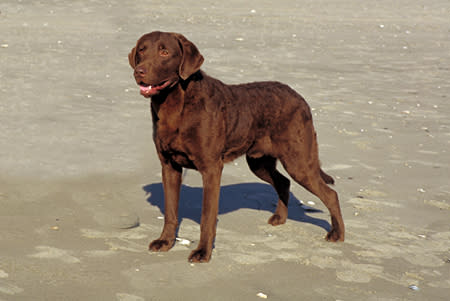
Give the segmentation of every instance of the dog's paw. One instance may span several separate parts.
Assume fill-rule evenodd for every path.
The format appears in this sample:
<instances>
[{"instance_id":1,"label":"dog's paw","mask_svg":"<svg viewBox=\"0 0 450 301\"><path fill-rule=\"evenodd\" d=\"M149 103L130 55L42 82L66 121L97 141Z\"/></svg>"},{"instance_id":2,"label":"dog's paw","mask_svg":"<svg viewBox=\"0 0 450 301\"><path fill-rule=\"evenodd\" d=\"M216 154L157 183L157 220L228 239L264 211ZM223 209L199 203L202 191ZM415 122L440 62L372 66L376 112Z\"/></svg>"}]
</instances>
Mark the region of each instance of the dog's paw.
<instances>
[{"instance_id":1,"label":"dog's paw","mask_svg":"<svg viewBox=\"0 0 450 301\"><path fill-rule=\"evenodd\" d=\"M325 240L332 242L344 241L344 234L340 231L336 229L333 228L326 236Z\"/></svg>"},{"instance_id":2,"label":"dog's paw","mask_svg":"<svg viewBox=\"0 0 450 301\"><path fill-rule=\"evenodd\" d=\"M211 257L212 250L208 250L204 248L199 248L195 250L193 250L188 258L189 262L192 262L205 263L210 261Z\"/></svg>"},{"instance_id":3,"label":"dog's paw","mask_svg":"<svg viewBox=\"0 0 450 301\"><path fill-rule=\"evenodd\" d=\"M268 221L268 224L270 224L274 226L280 225L285 223L286 221L286 217L282 217L278 214L275 213Z\"/></svg>"},{"instance_id":4,"label":"dog's paw","mask_svg":"<svg viewBox=\"0 0 450 301\"><path fill-rule=\"evenodd\" d=\"M158 251L163 252L167 251L172 247L174 243L173 241L171 242L165 239L159 239L152 241L149 246L149 250L151 251L158 252Z\"/></svg>"}]
</instances>

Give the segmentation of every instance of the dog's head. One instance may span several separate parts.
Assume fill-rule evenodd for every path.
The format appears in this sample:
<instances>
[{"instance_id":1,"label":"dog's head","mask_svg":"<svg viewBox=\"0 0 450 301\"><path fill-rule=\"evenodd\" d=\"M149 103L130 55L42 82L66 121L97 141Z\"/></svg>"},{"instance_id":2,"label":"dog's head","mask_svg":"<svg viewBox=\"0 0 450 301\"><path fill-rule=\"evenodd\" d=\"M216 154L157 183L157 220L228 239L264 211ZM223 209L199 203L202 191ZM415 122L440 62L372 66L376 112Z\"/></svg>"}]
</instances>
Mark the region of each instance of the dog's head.
<instances>
[{"instance_id":1,"label":"dog's head","mask_svg":"<svg viewBox=\"0 0 450 301\"><path fill-rule=\"evenodd\" d=\"M177 84L181 80L185 80L198 71L204 60L203 56L199 52L196 46L181 34L155 31L144 35L138 40L136 45L129 54L129 62L134 71L134 76L137 83L140 87L141 94L146 97L151 97L160 93L162 90L170 88Z\"/></svg>"}]
</instances>

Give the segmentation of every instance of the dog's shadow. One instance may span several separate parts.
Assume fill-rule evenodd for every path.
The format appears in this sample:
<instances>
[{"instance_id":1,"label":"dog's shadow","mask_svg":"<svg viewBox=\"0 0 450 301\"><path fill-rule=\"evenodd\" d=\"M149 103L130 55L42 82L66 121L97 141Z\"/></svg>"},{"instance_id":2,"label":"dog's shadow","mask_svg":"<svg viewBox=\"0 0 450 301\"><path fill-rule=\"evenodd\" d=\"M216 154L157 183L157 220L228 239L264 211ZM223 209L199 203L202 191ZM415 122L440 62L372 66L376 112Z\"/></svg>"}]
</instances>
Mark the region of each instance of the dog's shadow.
<instances>
[{"instance_id":1,"label":"dog's shadow","mask_svg":"<svg viewBox=\"0 0 450 301\"><path fill-rule=\"evenodd\" d=\"M278 201L278 196L272 187L268 184L256 183L244 183L242 184L237 184L221 186L219 205L219 215L226 214L244 208L274 212ZM202 197L203 189L200 187L193 187L182 185L181 189L179 205L179 226L184 219L189 219L199 224L201 219ZM302 205L291 192L288 209L288 219L300 222L309 223L320 227L330 232L331 226L327 221L307 215L306 212L314 213L323 211ZM162 183L155 183L144 186L143 190L147 193L148 197L147 201L152 205L158 207L162 214L164 214L164 196Z\"/></svg>"}]
</instances>

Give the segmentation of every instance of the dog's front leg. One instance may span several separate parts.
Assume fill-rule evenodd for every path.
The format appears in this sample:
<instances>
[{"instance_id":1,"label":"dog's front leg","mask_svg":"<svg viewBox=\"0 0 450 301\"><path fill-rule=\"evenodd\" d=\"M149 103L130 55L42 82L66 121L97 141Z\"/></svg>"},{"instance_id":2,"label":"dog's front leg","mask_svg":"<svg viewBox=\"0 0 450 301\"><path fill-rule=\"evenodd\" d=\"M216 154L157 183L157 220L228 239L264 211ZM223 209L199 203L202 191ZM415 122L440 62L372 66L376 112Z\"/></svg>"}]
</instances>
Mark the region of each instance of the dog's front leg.
<instances>
[{"instance_id":1,"label":"dog's front leg","mask_svg":"<svg viewBox=\"0 0 450 301\"><path fill-rule=\"evenodd\" d=\"M174 245L176 237L176 232L178 225L178 208L181 183L182 167L174 166L169 162L162 162L162 174L164 194L165 212L164 226L160 238L150 243L149 248L152 251L168 251Z\"/></svg>"},{"instance_id":2,"label":"dog's front leg","mask_svg":"<svg viewBox=\"0 0 450 301\"><path fill-rule=\"evenodd\" d=\"M200 237L200 241L197 248L190 253L189 260L191 262L208 262L211 257L213 245L216 234L216 226L217 222L220 188L221 175L223 167L223 163L216 163L215 166L208 166L208 170L201 172L203 183L203 193L202 212L200 230L201 232Z\"/></svg>"}]
</instances>

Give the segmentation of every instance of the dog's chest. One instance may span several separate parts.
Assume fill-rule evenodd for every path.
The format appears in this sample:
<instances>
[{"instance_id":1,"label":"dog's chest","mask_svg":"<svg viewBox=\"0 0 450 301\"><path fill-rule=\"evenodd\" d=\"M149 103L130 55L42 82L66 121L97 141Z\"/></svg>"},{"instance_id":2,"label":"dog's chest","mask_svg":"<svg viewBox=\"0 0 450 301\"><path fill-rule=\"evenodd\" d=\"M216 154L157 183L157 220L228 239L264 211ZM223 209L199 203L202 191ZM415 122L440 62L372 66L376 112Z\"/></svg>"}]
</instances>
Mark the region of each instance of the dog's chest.
<instances>
[{"instance_id":1,"label":"dog's chest","mask_svg":"<svg viewBox=\"0 0 450 301\"><path fill-rule=\"evenodd\" d=\"M160 152L163 157L169 160L174 162L183 167L190 168L195 168L192 158L188 154L191 152L188 149L188 144L186 140L186 134L178 127L162 122L159 122L156 128L155 142L158 152Z\"/></svg>"}]
</instances>

